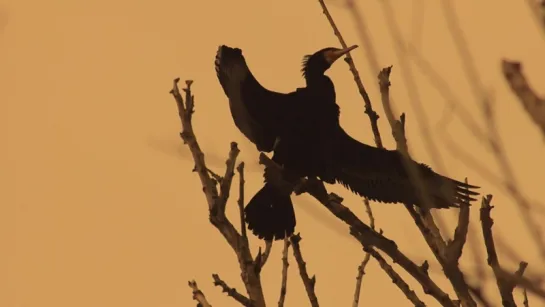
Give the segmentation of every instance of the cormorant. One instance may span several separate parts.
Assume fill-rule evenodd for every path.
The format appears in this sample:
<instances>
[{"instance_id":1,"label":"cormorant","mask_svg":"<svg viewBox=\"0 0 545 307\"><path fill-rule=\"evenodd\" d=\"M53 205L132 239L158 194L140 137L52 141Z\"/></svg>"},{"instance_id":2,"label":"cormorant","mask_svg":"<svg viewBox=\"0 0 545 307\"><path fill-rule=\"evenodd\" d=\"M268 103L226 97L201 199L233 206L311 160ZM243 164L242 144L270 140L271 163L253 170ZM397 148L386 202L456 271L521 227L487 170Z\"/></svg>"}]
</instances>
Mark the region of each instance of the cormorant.
<instances>
[{"instance_id":1,"label":"cormorant","mask_svg":"<svg viewBox=\"0 0 545 307\"><path fill-rule=\"evenodd\" d=\"M259 151L269 152L274 150L273 161L284 167L286 176L293 179L308 176L317 176L330 183L335 183L331 173L328 178L328 161L334 161L334 145L330 142L333 138L324 136L331 133L338 127L339 109L335 102L335 93L332 82L324 73L334 61L357 46L342 50L334 48L326 48L304 58L303 73L307 81L307 86L288 94L270 91L261 86L248 68L240 49L220 46L216 58L216 69L218 78L229 101L230 108L235 124L244 135L255 144ZM263 188L253 197L245 208L246 221L250 230L259 237L268 240L273 238L280 239L293 233L296 222L290 195L292 191L283 191L270 182L266 182Z\"/></svg>"},{"instance_id":2,"label":"cormorant","mask_svg":"<svg viewBox=\"0 0 545 307\"><path fill-rule=\"evenodd\" d=\"M364 144L354 139L343 130L339 121L340 109L336 102L334 85L324 72L339 58L358 46L353 46L347 49L325 48L309 56L304 57L302 70L307 86L287 95L267 90L255 78L249 69L240 49L220 46L216 55L216 69L219 81L229 99L230 109L236 126L261 151L274 151L273 160L282 166L290 180L307 176L318 177L328 183L340 183L355 193L376 201L388 203L405 203L423 206L415 187L410 181L400 153L394 150L381 149ZM290 195L291 191L283 191L273 184L266 182L264 186L252 199L245 208L246 222L255 235L266 240L280 239L293 234L296 222ZM420 173L434 208L458 207L461 203L475 200L468 195L479 195L470 189L479 188L436 174L426 165L412 161Z\"/></svg>"}]
</instances>

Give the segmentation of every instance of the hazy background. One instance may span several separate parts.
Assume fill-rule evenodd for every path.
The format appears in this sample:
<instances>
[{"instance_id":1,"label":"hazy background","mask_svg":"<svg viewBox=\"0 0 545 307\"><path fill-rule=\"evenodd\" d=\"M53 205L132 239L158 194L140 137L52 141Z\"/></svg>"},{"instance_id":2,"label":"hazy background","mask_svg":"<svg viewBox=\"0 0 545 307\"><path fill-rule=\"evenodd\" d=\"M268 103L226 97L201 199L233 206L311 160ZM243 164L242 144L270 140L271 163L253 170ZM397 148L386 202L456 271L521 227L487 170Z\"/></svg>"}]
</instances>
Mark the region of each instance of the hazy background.
<instances>
[{"instance_id":1,"label":"hazy background","mask_svg":"<svg viewBox=\"0 0 545 307\"><path fill-rule=\"evenodd\" d=\"M213 306L238 306L212 284L211 273L217 273L232 286L243 289L236 257L219 233L209 224L207 206L189 154L179 138L180 125L173 99L169 94L173 78L193 79L196 98L195 129L210 166L222 173L230 141L238 141L247 165L247 200L262 184L256 149L245 140L232 123L226 98L214 74L214 55L220 43L242 48L253 73L269 89L288 92L304 84L299 72L302 56L328 46L339 46L316 0L240 1L6 0L0 1L0 139L4 147L0 154L0 307L80 307L195 306L187 281L195 278ZM521 187L532 201L544 203L543 185L545 156L541 135L529 120L501 77L499 60L503 57L521 60L530 82L544 94L545 43L524 1L457 1L456 9L486 87L495 100L500 130ZM512 199L449 150L443 130L487 167L498 172L493 158L458 118L446 123L439 118L449 110L443 98L416 69L414 78L445 168L439 168L427 153L407 93L379 1L360 1L360 9L366 19L382 66L394 64L391 90L398 110L407 111L407 136L415 157L456 178L470 177L470 181L482 186L483 193L494 193L494 231L529 264L529 272L545 272ZM303 237L302 246L310 274L317 274L317 295L322 306L346 306L352 302L357 267L364 256L360 246L349 237L347 228L307 195L296 198L297 229ZM477 103L466 82L439 4L434 1L391 1L405 38L413 43L455 91L461 103L479 118ZM342 125L359 140L374 144L362 101L345 63L339 62L329 72L336 86ZM434 258L402 205L373 205L377 223L412 258L420 262ZM372 260L363 281L362 306L408 306L407 300ZM277 243L262 275L267 301L276 305L280 288L281 243ZM376 71L368 70L363 48L352 53L378 114L383 115L377 88ZM310 306L291 255L286 306ZM331 11L348 44L359 43L349 12L343 8L340 0L329 4ZM345 197L345 204L366 220L361 200L340 187L331 189ZM384 115L379 123L386 147L395 147ZM437 263L431 262L432 275L444 286ZM473 267L472 253L464 253L464 268ZM517 262L502 254L501 262L514 269ZM234 202L230 202L229 215L238 223ZM413 287L432 307L437 303L422 294L421 287ZM481 237L480 225L474 224L469 233ZM494 283L489 283L487 294L498 296ZM472 220L478 223L478 205L472 208ZM254 250L262 243L252 238Z\"/></svg>"}]
</instances>

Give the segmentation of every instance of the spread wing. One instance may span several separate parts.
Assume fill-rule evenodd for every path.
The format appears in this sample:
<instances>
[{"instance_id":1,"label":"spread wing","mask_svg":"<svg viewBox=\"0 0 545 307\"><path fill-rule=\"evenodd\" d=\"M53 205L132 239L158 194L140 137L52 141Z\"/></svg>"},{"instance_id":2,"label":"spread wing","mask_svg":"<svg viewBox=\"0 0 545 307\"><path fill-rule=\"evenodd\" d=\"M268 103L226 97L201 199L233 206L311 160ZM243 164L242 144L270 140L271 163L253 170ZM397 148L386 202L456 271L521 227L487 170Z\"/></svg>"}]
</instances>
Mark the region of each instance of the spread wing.
<instances>
[{"instance_id":1,"label":"spread wing","mask_svg":"<svg viewBox=\"0 0 545 307\"><path fill-rule=\"evenodd\" d=\"M352 138L343 131L339 137L340 145L340 157L338 161L338 172L335 180L360 196L364 196L372 200L387 203L405 203L419 206L423 205L416 186L411 182L409 174L405 169L401 154L396 151L381 149L363 144ZM476 198L471 197L479 194L471 189L479 188L438 174L426 165L412 161L413 165L420 174L421 181L425 186L433 207L440 208L458 207L461 203L468 203Z\"/></svg>"},{"instance_id":2,"label":"spread wing","mask_svg":"<svg viewBox=\"0 0 545 307\"><path fill-rule=\"evenodd\" d=\"M240 49L223 46L219 47L216 55L215 66L219 81L226 95L229 99L229 104L232 116L236 126L248 139L256 145L259 151L272 152L277 137L281 135L283 131L288 131L289 124L296 121L298 114L303 114L297 111L297 107L308 100L302 98L305 94L304 88L288 94L280 93L268 90L257 81L249 69Z\"/></svg>"}]
</instances>

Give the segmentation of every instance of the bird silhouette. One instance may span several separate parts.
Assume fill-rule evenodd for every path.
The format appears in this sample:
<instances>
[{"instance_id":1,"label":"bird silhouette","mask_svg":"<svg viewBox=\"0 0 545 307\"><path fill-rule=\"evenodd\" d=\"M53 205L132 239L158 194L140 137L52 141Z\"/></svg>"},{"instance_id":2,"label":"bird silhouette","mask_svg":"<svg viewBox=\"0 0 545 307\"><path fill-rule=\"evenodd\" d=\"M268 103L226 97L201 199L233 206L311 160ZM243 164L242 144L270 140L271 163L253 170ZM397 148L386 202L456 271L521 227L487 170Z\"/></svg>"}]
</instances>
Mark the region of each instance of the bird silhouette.
<instances>
[{"instance_id":1,"label":"bird silhouette","mask_svg":"<svg viewBox=\"0 0 545 307\"><path fill-rule=\"evenodd\" d=\"M302 72L306 82L306 87L297 89L293 92L286 94L268 90L259 83L249 69L241 50L222 45L217 51L215 65L218 79L228 99L233 120L238 129L261 151L274 152L272 160L283 167L284 177L288 182L303 177L318 177L327 183L340 183L356 194L382 203L404 203L420 206L424 205L416 185L411 180L400 152L367 145L356 140L346 133L339 123L340 109L336 102L336 96L333 82L325 73L337 59L358 46L353 46L345 49L325 48L303 58ZM250 201L245 208L246 221L250 230L257 236L266 240L281 239L294 233L296 221L290 191L266 180L265 184ZM478 193L472 190L479 188L435 173L428 165L409 160L419 174L433 208L459 207L463 203L470 203Z\"/></svg>"}]
</instances>

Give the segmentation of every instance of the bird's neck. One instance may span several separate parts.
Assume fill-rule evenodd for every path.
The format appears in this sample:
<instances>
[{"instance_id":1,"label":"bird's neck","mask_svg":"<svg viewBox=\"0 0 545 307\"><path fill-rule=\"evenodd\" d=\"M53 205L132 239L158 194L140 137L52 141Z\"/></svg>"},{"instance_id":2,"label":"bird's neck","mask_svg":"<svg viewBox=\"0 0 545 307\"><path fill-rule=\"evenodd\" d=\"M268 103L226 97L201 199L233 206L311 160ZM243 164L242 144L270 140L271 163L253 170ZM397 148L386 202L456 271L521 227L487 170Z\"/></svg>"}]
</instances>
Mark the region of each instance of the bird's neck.
<instances>
[{"instance_id":1,"label":"bird's neck","mask_svg":"<svg viewBox=\"0 0 545 307\"><path fill-rule=\"evenodd\" d=\"M331 82L330 78L323 74L309 74L305 76L307 87L311 87L320 86L320 87L327 86L332 87L333 85L332 80Z\"/></svg>"},{"instance_id":2,"label":"bird's neck","mask_svg":"<svg viewBox=\"0 0 545 307\"><path fill-rule=\"evenodd\" d=\"M320 101L323 106L317 105L317 107L325 107L328 111L335 112L330 114L336 114L337 120L340 114L340 109L336 102L336 95L334 85L330 78L325 75L321 74L322 75L310 75L306 77L307 88L315 95L316 101Z\"/></svg>"}]
</instances>

